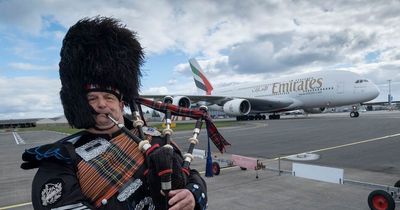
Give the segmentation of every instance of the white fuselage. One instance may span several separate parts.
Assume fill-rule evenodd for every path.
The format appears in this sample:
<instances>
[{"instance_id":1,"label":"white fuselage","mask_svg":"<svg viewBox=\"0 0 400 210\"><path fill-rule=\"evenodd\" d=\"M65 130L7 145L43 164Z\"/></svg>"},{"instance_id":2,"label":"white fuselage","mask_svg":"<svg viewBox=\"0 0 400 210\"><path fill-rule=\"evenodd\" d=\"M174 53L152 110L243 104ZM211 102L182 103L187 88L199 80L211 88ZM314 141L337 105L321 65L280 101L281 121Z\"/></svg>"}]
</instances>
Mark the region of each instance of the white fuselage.
<instances>
[{"instance_id":1,"label":"white fuselage","mask_svg":"<svg viewBox=\"0 0 400 210\"><path fill-rule=\"evenodd\" d=\"M280 79L248 84L242 84L228 87L214 91L212 95L218 95L242 98L277 99L291 99L295 102L286 107L275 110L268 108L257 110L252 109L251 112L266 112L281 111L322 107L330 107L357 104L363 102L369 101L375 98L379 95L379 90L376 85L355 73L347 71L320 71L282 78Z\"/></svg>"}]
</instances>

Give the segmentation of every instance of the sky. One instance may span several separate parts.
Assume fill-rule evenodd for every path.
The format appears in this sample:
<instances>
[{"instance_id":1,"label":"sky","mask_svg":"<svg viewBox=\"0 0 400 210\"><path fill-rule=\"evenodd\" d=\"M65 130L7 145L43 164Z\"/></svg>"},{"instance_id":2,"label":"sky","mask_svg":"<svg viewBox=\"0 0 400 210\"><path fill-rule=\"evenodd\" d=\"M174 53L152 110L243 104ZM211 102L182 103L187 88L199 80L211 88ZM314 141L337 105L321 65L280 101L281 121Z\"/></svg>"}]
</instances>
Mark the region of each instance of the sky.
<instances>
[{"instance_id":1,"label":"sky","mask_svg":"<svg viewBox=\"0 0 400 210\"><path fill-rule=\"evenodd\" d=\"M389 1L359 0L355 1L339 0L332 1L298 0L223 0L219 1L205 0L143 0L71 0L67 1L55 0L0 0L0 99L0 119L43 118L62 116L63 111L59 96L60 85L58 69L59 55L63 38L69 27L84 17L104 16L117 18L130 29L136 32L140 42L145 51L145 62L142 67L141 94L200 94L195 87L188 63L188 58L196 58L215 89L234 83L255 82L305 72L331 70L347 70L355 72L377 84L381 91L380 96L375 100L386 101L389 87L387 80L391 80L391 89L394 100L400 100L400 0Z\"/></svg>"}]
</instances>

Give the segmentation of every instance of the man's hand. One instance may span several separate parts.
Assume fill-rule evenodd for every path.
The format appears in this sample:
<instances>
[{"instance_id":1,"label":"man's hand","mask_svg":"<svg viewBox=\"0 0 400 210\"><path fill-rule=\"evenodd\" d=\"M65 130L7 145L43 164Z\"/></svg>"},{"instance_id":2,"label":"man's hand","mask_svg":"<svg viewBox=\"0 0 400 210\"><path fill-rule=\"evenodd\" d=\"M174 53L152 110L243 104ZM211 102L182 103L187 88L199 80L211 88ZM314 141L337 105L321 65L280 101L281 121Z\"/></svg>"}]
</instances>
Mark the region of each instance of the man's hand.
<instances>
[{"instance_id":1,"label":"man's hand","mask_svg":"<svg viewBox=\"0 0 400 210\"><path fill-rule=\"evenodd\" d=\"M177 190L173 190L169 192L169 196L170 198L169 202L168 202L171 207L170 206L169 210L194 210L195 206L195 202L193 194L187 189L179 189Z\"/></svg>"}]
</instances>

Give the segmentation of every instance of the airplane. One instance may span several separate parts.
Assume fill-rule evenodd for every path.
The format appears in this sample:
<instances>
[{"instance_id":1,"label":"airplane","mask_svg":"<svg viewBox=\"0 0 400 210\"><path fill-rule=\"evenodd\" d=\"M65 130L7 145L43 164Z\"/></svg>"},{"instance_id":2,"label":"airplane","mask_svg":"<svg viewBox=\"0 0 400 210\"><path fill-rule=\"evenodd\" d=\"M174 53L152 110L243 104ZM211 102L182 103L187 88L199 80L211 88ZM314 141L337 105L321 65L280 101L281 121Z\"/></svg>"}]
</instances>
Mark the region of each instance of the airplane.
<instances>
[{"instance_id":1,"label":"airplane","mask_svg":"<svg viewBox=\"0 0 400 210\"><path fill-rule=\"evenodd\" d=\"M192 104L201 105L207 105L210 110L214 110L223 111L226 115L236 116L236 120L266 120L264 113L271 113L268 119L280 119L280 112L302 109L306 113L320 113L328 107L332 107L358 104L372 100L379 95L379 89L374 83L353 72L336 70L312 72L276 79L271 79L255 83L240 84L226 87L216 90L212 93L213 88L196 60L193 57L189 62L197 88L206 92L206 95L172 95L172 103L176 105L189 108ZM141 97L157 99L163 99L167 95L141 95ZM350 113L350 117L354 118L359 116L358 110L354 109Z\"/></svg>"}]
</instances>

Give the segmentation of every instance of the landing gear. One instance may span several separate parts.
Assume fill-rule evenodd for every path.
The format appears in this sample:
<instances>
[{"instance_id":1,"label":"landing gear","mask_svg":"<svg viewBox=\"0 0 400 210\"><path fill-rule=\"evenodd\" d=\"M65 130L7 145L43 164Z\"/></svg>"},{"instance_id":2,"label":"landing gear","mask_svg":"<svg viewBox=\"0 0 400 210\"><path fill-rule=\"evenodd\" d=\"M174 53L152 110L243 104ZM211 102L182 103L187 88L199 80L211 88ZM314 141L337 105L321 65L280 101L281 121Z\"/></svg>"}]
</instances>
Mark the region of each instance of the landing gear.
<instances>
[{"instance_id":1,"label":"landing gear","mask_svg":"<svg viewBox=\"0 0 400 210\"><path fill-rule=\"evenodd\" d=\"M266 118L266 116L264 115L257 114L255 115L249 115L237 116L236 119L238 121L256 120L265 120Z\"/></svg>"},{"instance_id":2,"label":"landing gear","mask_svg":"<svg viewBox=\"0 0 400 210\"><path fill-rule=\"evenodd\" d=\"M280 115L278 114L272 114L274 115L269 115L269 119L272 120L276 119L280 119Z\"/></svg>"},{"instance_id":3,"label":"landing gear","mask_svg":"<svg viewBox=\"0 0 400 210\"><path fill-rule=\"evenodd\" d=\"M264 115L256 114L254 117L255 120L265 120L266 118L266 116Z\"/></svg>"},{"instance_id":4,"label":"landing gear","mask_svg":"<svg viewBox=\"0 0 400 210\"><path fill-rule=\"evenodd\" d=\"M351 112L350 113L350 117L353 118L359 117L359 113L357 111L353 111Z\"/></svg>"},{"instance_id":5,"label":"landing gear","mask_svg":"<svg viewBox=\"0 0 400 210\"><path fill-rule=\"evenodd\" d=\"M358 110L358 105L353 105L352 107L352 111L350 112L350 116L351 118L355 118L359 117L359 114L357 110Z\"/></svg>"}]
</instances>

